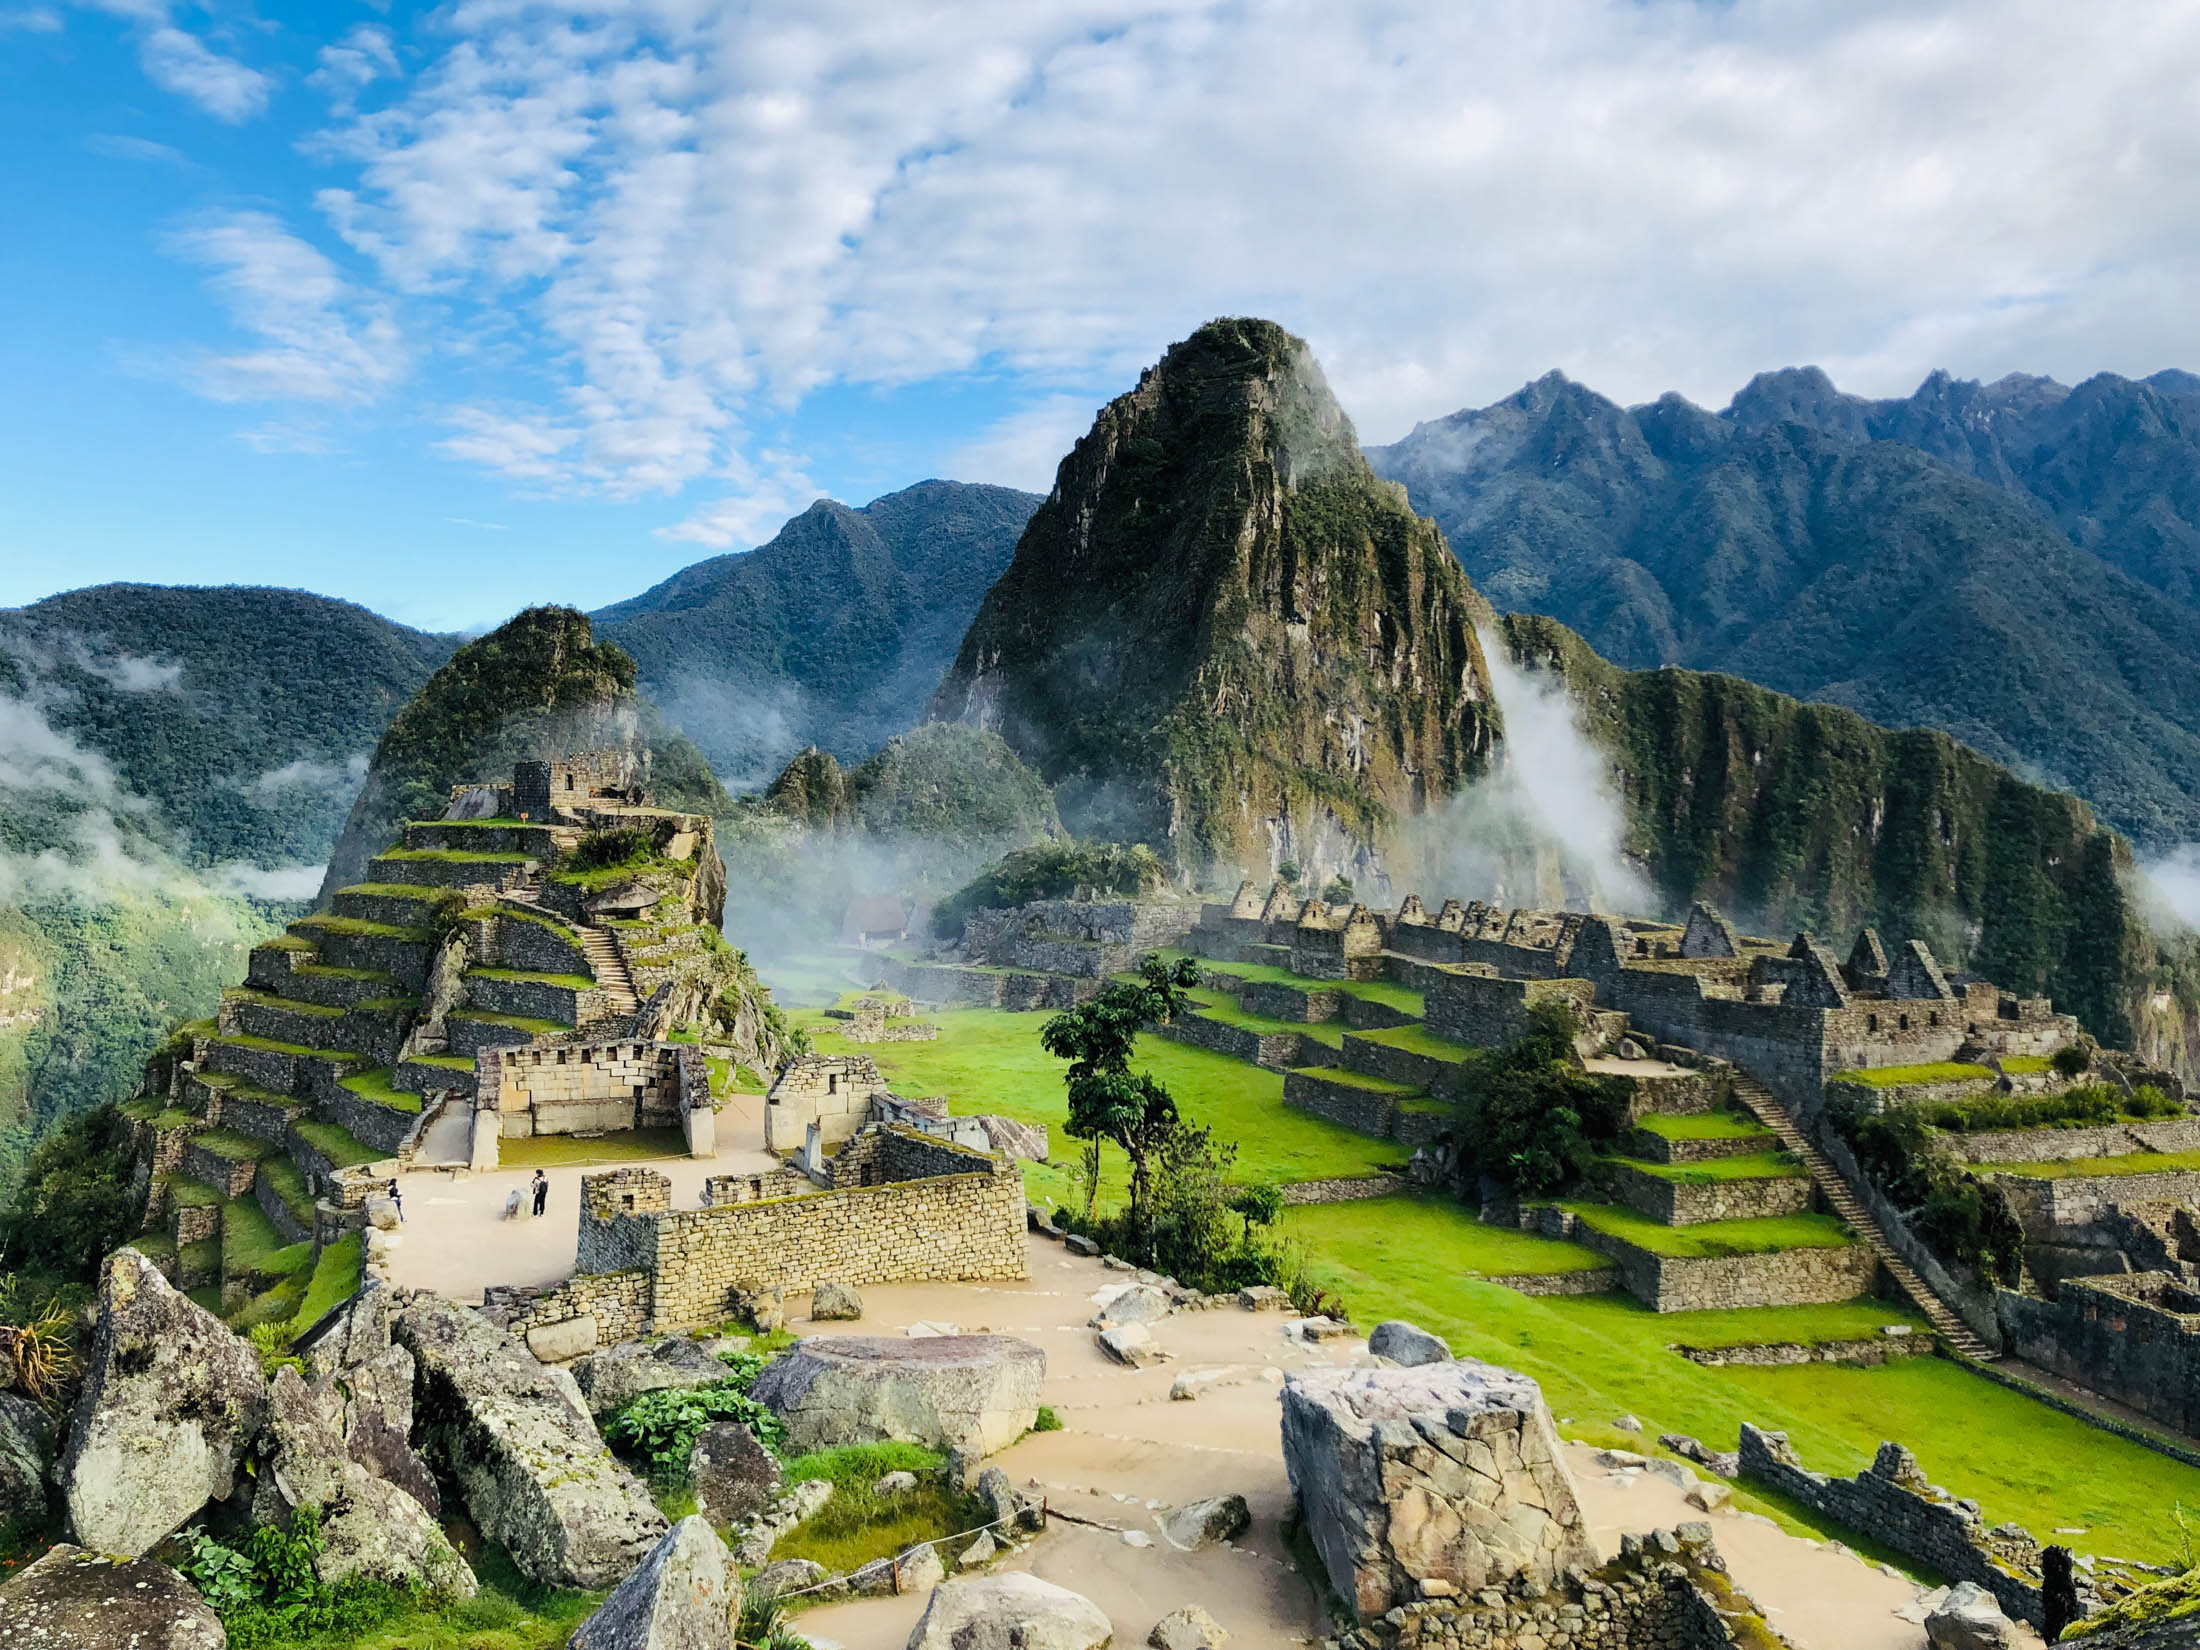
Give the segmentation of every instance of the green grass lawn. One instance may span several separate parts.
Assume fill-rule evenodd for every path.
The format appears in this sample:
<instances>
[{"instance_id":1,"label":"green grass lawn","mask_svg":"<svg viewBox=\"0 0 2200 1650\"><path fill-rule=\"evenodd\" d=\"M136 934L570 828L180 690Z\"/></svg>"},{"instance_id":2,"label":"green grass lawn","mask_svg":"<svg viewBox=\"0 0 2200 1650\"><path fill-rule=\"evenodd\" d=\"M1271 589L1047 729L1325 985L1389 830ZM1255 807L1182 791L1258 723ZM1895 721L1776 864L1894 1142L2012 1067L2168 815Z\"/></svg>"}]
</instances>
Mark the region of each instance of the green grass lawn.
<instances>
[{"instance_id":1,"label":"green grass lawn","mask_svg":"<svg viewBox=\"0 0 2200 1650\"><path fill-rule=\"evenodd\" d=\"M1518 1274L1548 1274L1592 1270L1610 1265L1605 1257L1574 1243L1481 1223L1456 1200L1430 1195L1404 1195L1339 1203L1295 1206L1285 1212L1285 1230L1318 1256L1347 1247L1378 1273L1396 1268L1458 1278Z\"/></svg>"},{"instance_id":2,"label":"green grass lawn","mask_svg":"<svg viewBox=\"0 0 2200 1650\"><path fill-rule=\"evenodd\" d=\"M592 977L578 974L544 973L498 968L475 967L467 970L467 976L506 982L539 984L583 991L595 989L597 983Z\"/></svg>"},{"instance_id":3,"label":"green grass lawn","mask_svg":"<svg viewBox=\"0 0 2200 1650\"><path fill-rule=\"evenodd\" d=\"M1862 1068L1836 1073L1830 1081L1852 1083L1879 1088L1993 1078L1996 1074L1983 1065L1953 1062L1938 1062L1903 1066Z\"/></svg>"},{"instance_id":4,"label":"green grass lawn","mask_svg":"<svg viewBox=\"0 0 2200 1650\"><path fill-rule=\"evenodd\" d=\"M839 1023L813 1012L797 1016L820 1053L871 1053L898 1094L948 1097L957 1114L989 1113L1051 1126L1055 1162L1025 1166L1026 1184L1033 1196L1069 1201L1069 1172L1078 1145L1060 1133L1066 1110L1062 1064L1039 1047L1039 1030L1052 1016L1049 1012L1005 1013L988 1010L954 1010L931 1016L941 1033L936 1041L858 1047L836 1032ZM1235 1174L1242 1180L1275 1184L1368 1173L1403 1161L1402 1148L1287 1109L1282 1103L1282 1075L1228 1057L1158 1037L1141 1038L1134 1067L1149 1071L1170 1089L1184 1115L1239 1148ZM1110 1148L1106 1168L1119 1189L1122 1177L1122 1154Z\"/></svg>"},{"instance_id":5,"label":"green grass lawn","mask_svg":"<svg viewBox=\"0 0 2200 1650\"><path fill-rule=\"evenodd\" d=\"M322 1250L314 1264L303 1301L290 1326L294 1334L303 1333L336 1305L357 1293L363 1277L364 1263L364 1238L355 1233Z\"/></svg>"},{"instance_id":6,"label":"green grass lawn","mask_svg":"<svg viewBox=\"0 0 2200 1650\"><path fill-rule=\"evenodd\" d=\"M1226 974L1255 984L1279 984L1306 991L1335 991L1398 1010L1418 1019L1426 1012L1422 993L1391 983L1316 979L1296 975L1282 966L1218 961L1213 959L1195 958L1204 971L1217 975ZM1172 960L1190 955L1179 951L1163 951L1160 955Z\"/></svg>"},{"instance_id":7,"label":"green grass lawn","mask_svg":"<svg viewBox=\"0 0 2200 1650\"><path fill-rule=\"evenodd\" d=\"M268 1182L288 1211L309 1229L313 1223L314 1201L307 1190L303 1173L287 1156L277 1155L263 1161L256 1172L259 1179Z\"/></svg>"},{"instance_id":8,"label":"green grass lawn","mask_svg":"<svg viewBox=\"0 0 2200 1650\"><path fill-rule=\"evenodd\" d=\"M222 1209L223 1277L282 1276L301 1270L313 1259L310 1239L287 1245L255 1200L248 1195L230 1200Z\"/></svg>"},{"instance_id":9,"label":"green grass lawn","mask_svg":"<svg viewBox=\"0 0 2200 1650\"><path fill-rule=\"evenodd\" d=\"M1304 1022L1286 1021L1247 1013L1231 1005L1233 1000L1209 993L1218 999L1215 1003L1197 1011L1202 1017L1262 1036L1273 1036L1295 1034L1321 1043L1333 1049L1341 1047L1344 1029L1339 1022Z\"/></svg>"},{"instance_id":10,"label":"green grass lawn","mask_svg":"<svg viewBox=\"0 0 2200 1650\"><path fill-rule=\"evenodd\" d=\"M613 1133L594 1137L563 1135L538 1135L499 1141L499 1164L503 1168L530 1168L643 1161L668 1157L686 1157L688 1148L682 1131L677 1128L656 1128Z\"/></svg>"},{"instance_id":11,"label":"green grass lawn","mask_svg":"<svg viewBox=\"0 0 2200 1650\"><path fill-rule=\"evenodd\" d=\"M172 1175L165 1181L169 1207L210 1207L222 1204L225 1200L220 1192L200 1181L179 1175Z\"/></svg>"},{"instance_id":12,"label":"green grass lawn","mask_svg":"<svg viewBox=\"0 0 2200 1650\"><path fill-rule=\"evenodd\" d=\"M421 1110L422 1100L419 1094L394 1088L391 1084L391 1070L385 1067L378 1067L341 1079L341 1086L372 1104L403 1113L416 1114Z\"/></svg>"},{"instance_id":13,"label":"green grass lawn","mask_svg":"<svg viewBox=\"0 0 2200 1650\"><path fill-rule=\"evenodd\" d=\"M1401 1098L1421 1094L1421 1090L1412 1085L1397 1083L1340 1067L1297 1068L1291 1075L1314 1078L1342 1086Z\"/></svg>"},{"instance_id":14,"label":"green grass lawn","mask_svg":"<svg viewBox=\"0 0 2200 1650\"><path fill-rule=\"evenodd\" d=\"M1622 1239L1654 1253L1677 1258L1698 1258L1734 1256L1804 1248L1847 1247L1855 1241L1842 1224L1831 1216L1809 1213L1765 1218L1709 1222L1683 1227L1669 1227L1629 1209L1598 1203L1568 1202L1562 1205L1593 1230Z\"/></svg>"},{"instance_id":15,"label":"green grass lawn","mask_svg":"<svg viewBox=\"0 0 2200 1650\"><path fill-rule=\"evenodd\" d=\"M1478 1052L1469 1046L1434 1035L1418 1024L1368 1031L1354 1031L1349 1034L1356 1039L1451 1063L1461 1063Z\"/></svg>"},{"instance_id":16,"label":"green grass lawn","mask_svg":"<svg viewBox=\"0 0 2200 1650\"><path fill-rule=\"evenodd\" d=\"M378 1152L367 1146L339 1125L321 1121L300 1121L291 1124L295 1133L315 1148L336 1168L352 1167L374 1162L390 1154Z\"/></svg>"},{"instance_id":17,"label":"green grass lawn","mask_svg":"<svg viewBox=\"0 0 2200 1650\"><path fill-rule=\"evenodd\" d=\"M476 1068L476 1061L471 1056L439 1054L414 1054L406 1063L432 1066L444 1069L472 1073Z\"/></svg>"},{"instance_id":18,"label":"green grass lawn","mask_svg":"<svg viewBox=\"0 0 2200 1650\"><path fill-rule=\"evenodd\" d=\"M2045 1179L2132 1175L2200 1170L2200 1152L2162 1153L2141 1152L2109 1157L2082 1158L2035 1163L2003 1163L1978 1165L1974 1173L2003 1173Z\"/></svg>"},{"instance_id":19,"label":"green grass lawn","mask_svg":"<svg viewBox=\"0 0 2200 1650\"><path fill-rule=\"evenodd\" d=\"M1639 1118L1634 1126L1661 1138L1673 1141L1742 1139L1772 1136L1774 1132L1752 1118L1738 1112L1714 1111L1683 1116L1650 1113Z\"/></svg>"},{"instance_id":20,"label":"green grass lawn","mask_svg":"<svg viewBox=\"0 0 2200 1650\"><path fill-rule=\"evenodd\" d=\"M1859 1338L1890 1322L1923 1326L1908 1309L1876 1301L1724 1312L1658 1314L1622 1295L1533 1298L1463 1276L1456 1251L1440 1240L1402 1241L1395 1215L1363 1216L1374 1202L1291 1211L1294 1228L1304 1219L1316 1277L1343 1297L1361 1325L1401 1316L1445 1336L1456 1352L1505 1365L1536 1377L1569 1436L1640 1449L1645 1436L1620 1434L1608 1424L1624 1412L1640 1417L1650 1440L1666 1430L1694 1435L1715 1448L1733 1449L1742 1420L1788 1433L1812 1470L1853 1474L1868 1464L1882 1439L1897 1439L1915 1447L1931 1479L1980 1500L1990 1521L2016 1519L2042 1535L2060 1526L2087 1526L2078 1550L2163 1560L2175 1557L2176 1532L2162 1509L2200 1503L2200 1472L2094 1429L1937 1358L1908 1358L1873 1370L1811 1364L1788 1369L1703 1368L1666 1348ZM1795 1528L1814 1527L1793 1508L1742 1487L1735 1501ZM1852 1531L1817 1523L1817 1531L1857 1544Z\"/></svg>"},{"instance_id":21,"label":"green grass lawn","mask_svg":"<svg viewBox=\"0 0 2200 1650\"><path fill-rule=\"evenodd\" d=\"M1769 1151L1682 1164L1665 1164L1627 1159L1618 1159L1637 1171L1680 1184L1704 1184L1721 1181L1807 1178L1808 1171L1800 1161L1785 1151Z\"/></svg>"},{"instance_id":22,"label":"green grass lawn","mask_svg":"<svg viewBox=\"0 0 2200 1650\"><path fill-rule=\"evenodd\" d=\"M521 1031L535 1037L551 1037L570 1032L573 1028L570 1024L545 1018L500 1013L469 1008L452 1012L450 1018Z\"/></svg>"}]
</instances>

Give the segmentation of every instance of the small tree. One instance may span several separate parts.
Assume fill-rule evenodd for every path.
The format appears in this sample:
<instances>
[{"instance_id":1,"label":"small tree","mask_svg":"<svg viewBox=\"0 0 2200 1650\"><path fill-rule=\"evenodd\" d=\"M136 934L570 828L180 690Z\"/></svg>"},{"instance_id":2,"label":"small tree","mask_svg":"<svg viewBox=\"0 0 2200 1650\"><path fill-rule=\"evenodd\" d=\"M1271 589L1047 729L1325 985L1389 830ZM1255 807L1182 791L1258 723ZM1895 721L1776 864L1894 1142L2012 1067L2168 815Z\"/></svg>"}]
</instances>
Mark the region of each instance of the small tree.
<instances>
[{"instance_id":1,"label":"small tree","mask_svg":"<svg viewBox=\"0 0 2200 1650\"><path fill-rule=\"evenodd\" d=\"M1547 1196L1579 1182L1591 1168L1597 1145L1614 1137L1625 1122L1625 1104L1612 1085L1581 1070L1573 1050L1578 1027L1572 1010L1562 1001L1548 1000L1532 1007L1524 1034L1508 1047L1480 1055L1465 1072L1459 1116L1462 1174L1485 1174L1525 1196Z\"/></svg>"},{"instance_id":2,"label":"small tree","mask_svg":"<svg viewBox=\"0 0 2200 1650\"><path fill-rule=\"evenodd\" d=\"M1278 880L1287 887L1295 888L1301 879L1302 869L1295 860L1284 860L1277 868L1276 875Z\"/></svg>"},{"instance_id":3,"label":"small tree","mask_svg":"<svg viewBox=\"0 0 2200 1650\"><path fill-rule=\"evenodd\" d=\"M1191 1004L1190 989L1199 983L1198 966L1187 958L1170 963L1151 953L1142 960L1135 980L1111 982L1096 998L1050 1020L1041 1030L1042 1045L1051 1055L1071 1062L1065 1076L1070 1111L1064 1128L1073 1138L1113 1140L1131 1161L1129 1216L1134 1240L1143 1250L1150 1248L1153 1154L1179 1116L1172 1096L1149 1074L1129 1071L1138 1036L1147 1026L1171 1021Z\"/></svg>"},{"instance_id":4,"label":"small tree","mask_svg":"<svg viewBox=\"0 0 2200 1650\"><path fill-rule=\"evenodd\" d=\"M1321 897L1325 903L1332 905L1349 904L1354 900L1355 886L1349 877L1339 874L1332 878L1322 891Z\"/></svg>"}]
</instances>

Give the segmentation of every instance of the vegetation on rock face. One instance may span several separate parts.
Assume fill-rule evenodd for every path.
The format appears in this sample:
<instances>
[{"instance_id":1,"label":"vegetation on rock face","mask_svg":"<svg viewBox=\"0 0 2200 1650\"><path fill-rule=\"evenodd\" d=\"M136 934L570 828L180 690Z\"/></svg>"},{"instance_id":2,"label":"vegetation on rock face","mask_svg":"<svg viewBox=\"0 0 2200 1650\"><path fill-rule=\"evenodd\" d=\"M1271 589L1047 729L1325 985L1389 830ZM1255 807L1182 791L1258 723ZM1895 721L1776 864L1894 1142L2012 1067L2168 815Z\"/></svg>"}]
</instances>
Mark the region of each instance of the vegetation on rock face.
<instances>
[{"instance_id":1,"label":"vegetation on rock face","mask_svg":"<svg viewBox=\"0 0 2200 1650\"><path fill-rule=\"evenodd\" d=\"M644 686L702 746L722 773L760 779L806 742L851 761L916 722L987 589L1006 565L1037 496L991 486L929 480L855 510L828 499L814 504L760 548L697 563L644 594L593 615L600 633L635 656Z\"/></svg>"},{"instance_id":2,"label":"vegetation on rock face","mask_svg":"<svg viewBox=\"0 0 2200 1650\"><path fill-rule=\"evenodd\" d=\"M1055 787L1065 824L1080 834L1164 844L1186 869L1270 865L1280 854L1327 871L1360 867L1386 824L1483 770L1497 729L1474 625L1488 613L1433 528L1369 471L1346 420L1300 340L1264 320L1223 320L1202 327L1106 409L1061 465L1054 492L1027 525L1013 561L985 600L933 705L933 716L994 728Z\"/></svg>"},{"instance_id":3,"label":"vegetation on rock face","mask_svg":"<svg viewBox=\"0 0 2200 1650\"><path fill-rule=\"evenodd\" d=\"M398 837L404 820L441 818L455 784L507 781L514 762L612 745L646 750L650 760L649 787L660 805L711 814L729 805L706 760L688 739L666 728L653 708L635 696L635 662L615 645L595 640L587 617L567 608L542 607L526 610L493 632L461 647L394 719L382 736L323 883L322 894L362 881L367 860Z\"/></svg>"},{"instance_id":4,"label":"vegetation on rock face","mask_svg":"<svg viewBox=\"0 0 2200 1650\"><path fill-rule=\"evenodd\" d=\"M1938 376L1908 401L1870 403L1837 394L1821 372L1767 374L1719 417L1675 396L1627 410L1554 373L1498 404L1433 422L1370 457L1440 523L1464 566L1497 605L1559 618L1617 664L1722 670L1800 697L1836 702L1889 725L1940 727L1991 757L2071 787L2139 841L2156 847L2200 837L2200 683L2188 666L2200 643L2200 402L2182 374L2142 385L2103 376L2069 393L2040 379L1965 386Z\"/></svg>"},{"instance_id":5,"label":"vegetation on rock face","mask_svg":"<svg viewBox=\"0 0 2200 1650\"><path fill-rule=\"evenodd\" d=\"M45 1137L31 1154L20 1182L0 1207L0 1273L24 1267L63 1278L91 1279L104 1256L127 1238L134 1212L129 1183L131 1164L123 1121L111 1106L72 1116Z\"/></svg>"},{"instance_id":6,"label":"vegetation on rock face","mask_svg":"<svg viewBox=\"0 0 2200 1650\"><path fill-rule=\"evenodd\" d=\"M932 924L935 935L948 939L960 937L966 916L974 910L1012 908L1035 900L1133 898L1153 892L1166 881L1166 870L1158 855L1144 845L1065 841L1046 843L1007 854L935 907Z\"/></svg>"},{"instance_id":7,"label":"vegetation on rock face","mask_svg":"<svg viewBox=\"0 0 2200 1650\"><path fill-rule=\"evenodd\" d=\"M1855 1152L1860 1167L1907 1216L1918 1237L1944 1259L1979 1272L1986 1280L2016 1286L2024 1259L2024 1232L2003 1192L1962 1165L1916 1108L1896 1106L1876 1113L1837 1099L1828 1105L1829 1120Z\"/></svg>"},{"instance_id":8,"label":"vegetation on rock face","mask_svg":"<svg viewBox=\"0 0 2200 1650\"><path fill-rule=\"evenodd\" d=\"M2029 784L1935 730L1889 731L1837 707L1802 703L1732 677L1674 669L1628 672L1607 663L1556 621L1514 614L1501 623L1506 645L1522 665L1561 672L1589 733L1612 754L1626 805L1630 851L1670 909L1707 899L1761 931L1849 935L1868 922L1889 935L1924 938L1947 966L1966 966L2023 995L2049 995L2106 1045L2131 1046L2139 999L2172 985L2183 966L2162 954L2131 902L2129 849L2075 798Z\"/></svg>"}]
</instances>

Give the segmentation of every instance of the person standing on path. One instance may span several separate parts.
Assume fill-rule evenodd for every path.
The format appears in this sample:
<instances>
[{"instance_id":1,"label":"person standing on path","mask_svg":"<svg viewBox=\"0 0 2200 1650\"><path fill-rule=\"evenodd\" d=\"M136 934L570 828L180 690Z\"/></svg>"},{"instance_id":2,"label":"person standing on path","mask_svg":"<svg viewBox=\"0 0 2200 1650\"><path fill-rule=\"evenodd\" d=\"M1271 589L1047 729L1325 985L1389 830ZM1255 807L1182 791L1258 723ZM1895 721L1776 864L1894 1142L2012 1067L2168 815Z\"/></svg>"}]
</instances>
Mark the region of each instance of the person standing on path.
<instances>
[{"instance_id":1,"label":"person standing on path","mask_svg":"<svg viewBox=\"0 0 2200 1650\"><path fill-rule=\"evenodd\" d=\"M395 1207L401 1225L404 1220L399 1182L394 1177L387 1181L387 1194Z\"/></svg>"},{"instance_id":2,"label":"person standing on path","mask_svg":"<svg viewBox=\"0 0 2200 1650\"><path fill-rule=\"evenodd\" d=\"M550 1187L546 1175L539 1167L534 1173L532 1188L533 1199L532 1210L534 1217L539 1218L545 1214Z\"/></svg>"}]
</instances>

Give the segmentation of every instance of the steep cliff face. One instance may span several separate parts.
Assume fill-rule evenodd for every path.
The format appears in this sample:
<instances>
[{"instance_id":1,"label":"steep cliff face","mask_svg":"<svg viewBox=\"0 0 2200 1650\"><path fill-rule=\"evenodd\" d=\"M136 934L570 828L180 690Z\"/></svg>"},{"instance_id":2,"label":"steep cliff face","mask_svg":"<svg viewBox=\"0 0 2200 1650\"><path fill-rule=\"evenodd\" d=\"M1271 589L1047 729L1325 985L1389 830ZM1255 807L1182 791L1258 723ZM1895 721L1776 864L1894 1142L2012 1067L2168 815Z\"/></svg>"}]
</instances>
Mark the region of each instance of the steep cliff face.
<instances>
[{"instance_id":1,"label":"steep cliff face","mask_svg":"<svg viewBox=\"0 0 2200 1650\"><path fill-rule=\"evenodd\" d=\"M2103 1040L2182 1064L2193 991L2183 943L2153 934L2140 907L2128 846L2076 798L2032 785L1937 730L1887 730L1839 707L1801 702L1732 677L1671 668L1630 672L1609 664L1556 620L1514 614L1501 622L1504 645L1521 666L1563 674L1587 732L1611 754L1626 806L1629 852L1670 911L1707 898L1763 932L1807 927L1844 939L1867 922L1893 935L1925 937L1942 960L1966 965L2020 992L2052 996Z\"/></svg>"},{"instance_id":2,"label":"steep cliff face","mask_svg":"<svg viewBox=\"0 0 2200 1650\"><path fill-rule=\"evenodd\" d=\"M1301 340L1265 320L1222 320L1200 328L1105 409L1060 466L1054 490L1026 527L1010 567L986 598L933 705L932 716L997 730L1055 789L1065 826L1077 835L1150 842L1192 874L1240 868L1260 874L1289 859L1317 874L1369 872L1391 823L1485 771L1500 730L1474 626L1490 615L1434 528L1366 467L1350 425Z\"/></svg>"},{"instance_id":3,"label":"steep cliff face","mask_svg":"<svg viewBox=\"0 0 2200 1650\"><path fill-rule=\"evenodd\" d=\"M321 901L363 877L368 860L397 836L404 820L441 818L452 785L507 778L514 760L557 757L598 746L628 746L647 750L651 791L663 806L704 813L720 812L728 801L699 750L681 734L666 729L653 707L634 693L636 666L620 647L595 641L588 618L570 608L542 607L524 611L495 631L460 648L393 720L380 740L322 884Z\"/></svg>"}]
</instances>

